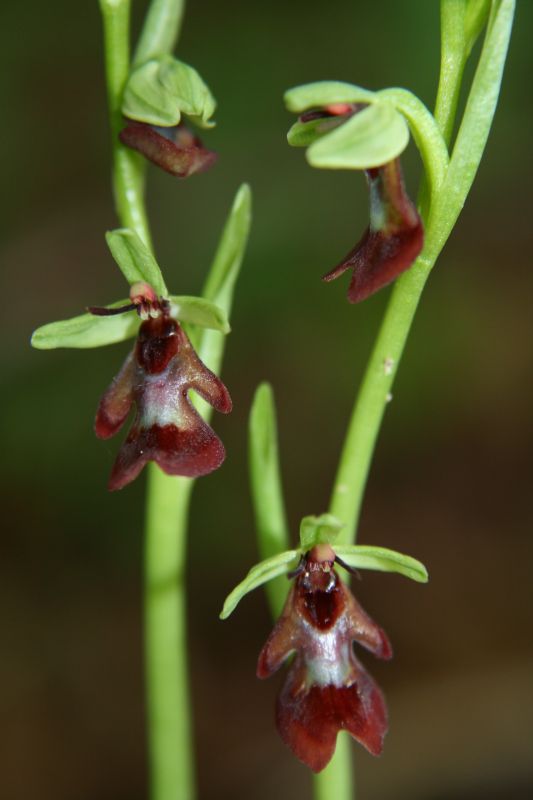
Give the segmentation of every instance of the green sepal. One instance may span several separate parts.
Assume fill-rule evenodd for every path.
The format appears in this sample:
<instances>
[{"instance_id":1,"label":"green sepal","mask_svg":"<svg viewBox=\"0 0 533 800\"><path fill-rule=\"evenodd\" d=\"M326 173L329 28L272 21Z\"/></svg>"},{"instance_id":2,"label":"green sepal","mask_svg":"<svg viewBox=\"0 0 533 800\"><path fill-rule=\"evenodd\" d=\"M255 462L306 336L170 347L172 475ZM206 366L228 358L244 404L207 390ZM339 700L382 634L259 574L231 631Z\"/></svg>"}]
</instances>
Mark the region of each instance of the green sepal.
<instances>
[{"instance_id":1,"label":"green sepal","mask_svg":"<svg viewBox=\"0 0 533 800\"><path fill-rule=\"evenodd\" d=\"M182 296L170 295L169 299L171 303L171 316L183 323L188 323L196 325L200 327L216 330L228 335L231 330L227 315L223 309L205 298L193 296Z\"/></svg>"},{"instance_id":2,"label":"green sepal","mask_svg":"<svg viewBox=\"0 0 533 800\"><path fill-rule=\"evenodd\" d=\"M409 139L409 128L405 119L389 102L376 102L351 117L332 131L311 144L306 153L307 162L313 167L332 169L365 169L378 167L398 157L407 146Z\"/></svg>"},{"instance_id":3,"label":"green sepal","mask_svg":"<svg viewBox=\"0 0 533 800\"><path fill-rule=\"evenodd\" d=\"M357 569L369 569L386 572L393 572L401 574L415 581L424 583L428 582L428 573L426 567L419 561L412 557L387 548L361 545L340 545L334 547L335 552L346 564Z\"/></svg>"},{"instance_id":4,"label":"green sepal","mask_svg":"<svg viewBox=\"0 0 533 800\"><path fill-rule=\"evenodd\" d=\"M226 619L233 611L243 597L247 594L268 581L290 571L291 562L298 558L300 554L300 550L289 550L267 559L252 567L243 581L237 585L227 597L220 615L220 619Z\"/></svg>"},{"instance_id":5,"label":"green sepal","mask_svg":"<svg viewBox=\"0 0 533 800\"><path fill-rule=\"evenodd\" d=\"M338 518L328 513L317 516L307 516L302 519L300 526L300 537L301 551L306 552L319 544L332 544L340 531L345 526Z\"/></svg>"},{"instance_id":6,"label":"green sepal","mask_svg":"<svg viewBox=\"0 0 533 800\"><path fill-rule=\"evenodd\" d=\"M376 101L376 93L346 82L336 81L320 81L291 88L285 92L284 97L285 105L289 111L299 114L312 108L319 108L336 103L372 103Z\"/></svg>"},{"instance_id":7,"label":"green sepal","mask_svg":"<svg viewBox=\"0 0 533 800\"><path fill-rule=\"evenodd\" d=\"M111 231L106 233L106 240L113 257L130 285L140 281L144 282L150 285L159 297L165 297L169 295L160 269L152 254L133 230L125 228Z\"/></svg>"},{"instance_id":8,"label":"green sepal","mask_svg":"<svg viewBox=\"0 0 533 800\"><path fill-rule=\"evenodd\" d=\"M34 348L43 350L59 348L93 348L121 342L136 335L140 322L136 313L134 311L114 316L97 316L87 313L70 319L49 323L37 329L32 335L31 343ZM125 306L130 299L124 299L110 305L109 308Z\"/></svg>"},{"instance_id":9,"label":"green sepal","mask_svg":"<svg viewBox=\"0 0 533 800\"><path fill-rule=\"evenodd\" d=\"M158 126L169 127L177 125L181 120L182 115L186 116L195 124L202 128L211 128L215 123L211 119L216 107L216 102L207 86L194 68L168 54L146 62L132 72L126 85L123 97L122 112L126 118Z\"/></svg>"}]
</instances>

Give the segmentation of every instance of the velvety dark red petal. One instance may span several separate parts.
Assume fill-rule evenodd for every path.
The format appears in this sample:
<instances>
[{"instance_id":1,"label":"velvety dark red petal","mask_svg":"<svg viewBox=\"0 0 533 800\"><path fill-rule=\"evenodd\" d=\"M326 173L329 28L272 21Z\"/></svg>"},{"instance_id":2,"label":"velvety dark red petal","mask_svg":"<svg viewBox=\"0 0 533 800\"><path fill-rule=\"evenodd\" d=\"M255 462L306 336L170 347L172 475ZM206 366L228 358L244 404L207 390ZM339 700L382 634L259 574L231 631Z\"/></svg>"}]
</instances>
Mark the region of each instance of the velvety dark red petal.
<instances>
[{"instance_id":1,"label":"velvety dark red petal","mask_svg":"<svg viewBox=\"0 0 533 800\"><path fill-rule=\"evenodd\" d=\"M225 452L223 444L209 426L198 416L198 423L194 428L180 429L173 425L155 425L147 429L132 428L119 452L112 471L108 486L111 491L120 489L135 479L147 462L153 459L166 474L190 477L197 477L208 473L218 468L224 460Z\"/></svg>"},{"instance_id":2,"label":"velvety dark red petal","mask_svg":"<svg viewBox=\"0 0 533 800\"><path fill-rule=\"evenodd\" d=\"M186 135L183 131L182 126L166 129L158 129L151 125L130 120L127 125L119 134L120 141L125 145L139 152L155 164L176 177L187 177L192 174L205 171L216 161L217 157L215 153L204 148L199 139L190 134Z\"/></svg>"},{"instance_id":3,"label":"velvety dark red petal","mask_svg":"<svg viewBox=\"0 0 533 800\"><path fill-rule=\"evenodd\" d=\"M133 401L133 397L135 366L134 354L132 351L128 356L122 368L100 400L95 421L95 432L98 438L106 439L118 432L127 417Z\"/></svg>"},{"instance_id":4,"label":"velvety dark red petal","mask_svg":"<svg viewBox=\"0 0 533 800\"><path fill-rule=\"evenodd\" d=\"M349 302L356 303L362 301L397 278L401 273L408 269L422 250L424 237L422 222L413 228L401 230L397 233L388 235L380 231L371 232L368 228L360 241L335 268L322 277L326 283L336 278L348 269L353 269L353 274L348 291Z\"/></svg>"},{"instance_id":5,"label":"velvety dark red petal","mask_svg":"<svg viewBox=\"0 0 533 800\"><path fill-rule=\"evenodd\" d=\"M306 687L305 682L305 671L296 660L279 695L276 710L276 724L281 737L299 759L315 772L321 771L332 758L336 744L336 738L339 731L346 730L373 755L378 755L382 752L383 740L387 730L387 714L384 698L379 688L362 667L356 681L349 686L338 687L333 685Z\"/></svg>"}]
</instances>

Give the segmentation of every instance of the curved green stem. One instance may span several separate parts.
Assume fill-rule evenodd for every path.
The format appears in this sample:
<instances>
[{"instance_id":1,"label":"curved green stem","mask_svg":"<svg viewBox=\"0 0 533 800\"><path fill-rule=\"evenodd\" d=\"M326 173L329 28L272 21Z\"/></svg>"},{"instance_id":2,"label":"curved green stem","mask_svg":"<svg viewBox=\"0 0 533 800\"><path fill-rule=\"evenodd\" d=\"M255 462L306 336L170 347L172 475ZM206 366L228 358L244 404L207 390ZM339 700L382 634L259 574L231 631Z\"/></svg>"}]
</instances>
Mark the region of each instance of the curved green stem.
<instances>
[{"instance_id":1,"label":"curved green stem","mask_svg":"<svg viewBox=\"0 0 533 800\"><path fill-rule=\"evenodd\" d=\"M513 20L514 0L493 0L485 41L468 100L466 109L446 176L432 202L427 219L426 242L423 252L409 271L396 282L354 406L335 481L329 511L346 524L339 537L339 544L355 543L361 505L375 445L393 382L426 280L461 210L477 170L495 111ZM349 757L339 746L326 771L314 779L314 800L323 800L333 797L337 800L354 798ZM449 87L441 95L436 114L437 122L443 131L452 131L459 88ZM460 82L463 71L455 66L453 73L455 81ZM443 7L451 8L454 0L443 0ZM443 36L443 48L449 39ZM446 65L446 53L441 62Z\"/></svg>"},{"instance_id":2,"label":"curved green stem","mask_svg":"<svg viewBox=\"0 0 533 800\"><path fill-rule=\"evenodd\" d=\"M144 163L138 155L121 144L117 136L123 126L121 107L123 90L129 74L129 48L130 0L100 0L104 29L105 65L109 113L112 141L113 173L113 189L117 214L123 225L134 230L150 249L151 239L144 204Z\"/></svg>"}]
</instances>

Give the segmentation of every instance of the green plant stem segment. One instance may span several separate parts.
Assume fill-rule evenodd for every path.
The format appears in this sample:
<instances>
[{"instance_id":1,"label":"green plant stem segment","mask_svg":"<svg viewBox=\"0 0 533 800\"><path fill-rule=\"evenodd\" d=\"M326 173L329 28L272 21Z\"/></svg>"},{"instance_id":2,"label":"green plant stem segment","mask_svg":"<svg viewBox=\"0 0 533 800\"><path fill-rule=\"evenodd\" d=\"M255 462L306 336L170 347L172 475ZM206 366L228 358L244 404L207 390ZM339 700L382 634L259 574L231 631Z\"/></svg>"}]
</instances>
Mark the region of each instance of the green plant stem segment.
<instances>
[{"instance_id":1,"label":"green plant stem segment","mask_svg":"<svg viewBox=\"0 0 533 800\"><path fill-rule=\"evenodd\" d=\"M150 797L154 800L193 800L195 793L189 684L187 663L186 588L186 548L189 508L192 489L194 484L192 480L167 476L153 464L149 464L146 519L145 562L145 633L147 708L150 769Z\"/></svg>"},{"instance_id":2,"label":"green plant stem segment","mask_svg":"<svg viewBox=\"0 0 533 800\"><path fill-rule=\"evenodd\" d=\"M514 15L514 0L492 0L483 47L446 175L439 189L432 198L429 210L425 216L428 222L424 250L411 269L396 282L354 406L335 481L329 511L345 523L345 528L340 532L339 545L355 542L362 500L375 445L386 406L391 398L390 392L425 283L462 209L481 159L496 108ZM451 139L465 61L479 30L486 4L474 1L476 16L465 36L465 4L459 0L441 0L441 19L443 23L441 71L435 117L445 139ZM314 778L314 800L354 800L355 790L350 753L340 735L336 752L327 769ZM462 25L463 42L458 44Z\"/></svg>"},{"instance_id":3,"label":"green plant stem segment","mask_svg":"<svg viewBox=\"0 0 533 800\"><path fill-rule=\"evenodd\" d=\"M118 135L123 125L121 108L123 90L128 78L130 66L129 43L130 15L130 0L100 0L104 31L104 41L107 93L112 142L113 174L113 189L117 214L123 226L133 229L147 246L152 249L150 233L144 205L144 163L139 155L121 145Z\"/></svg>"},{"instance_id":4,"label":"green plant stem segment","mask_svg":"<svg viewBox=\"0 0 533 800\"><path fill-rule=\"evenodd\" d=\"M329 510L346 524L339 537L339 544L354 543L363 495L376 440L398 366L426 280L460 213L480 162L495 111L506 57L514 10L514 0L493 0L483 47L446 175L431 204L423 252L412 267L396 282L358 394L342 452ZM436 120L441 130L453 125L453 112L441 101ZM455 104L458 91L452 87L439 88L440 97L448 97L448 103ZM463 72L454 70L452 79L442 74L441 83L449 80L460 81ZM443 48L449 39L443 36ZM444 0L443 5L451 6L448 0ZM446 64L446 53L441 61Z\"/></svg>"}]
</instances>

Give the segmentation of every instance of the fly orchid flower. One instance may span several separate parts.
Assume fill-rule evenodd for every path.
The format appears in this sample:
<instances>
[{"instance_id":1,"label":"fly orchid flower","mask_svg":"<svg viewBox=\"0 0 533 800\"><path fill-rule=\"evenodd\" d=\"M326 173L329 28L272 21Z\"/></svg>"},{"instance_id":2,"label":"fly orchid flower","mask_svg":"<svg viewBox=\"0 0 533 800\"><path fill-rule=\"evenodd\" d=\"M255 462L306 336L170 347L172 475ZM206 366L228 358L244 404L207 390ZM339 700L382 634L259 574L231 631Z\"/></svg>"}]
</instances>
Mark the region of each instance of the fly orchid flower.
<instances>
[{"instance_id":1,"label":"fly orchid flower","mask_svg":"<svg viewBox=\"0 0 533 800\"><path fill-rule=\"evenodd\" d=\"M108 233L106 237L112 254L130 285L130 298L107 307L90 307L87 314L41 327L33 334L32 343L37 348L73 347L84 348L104 345L137 336L136 344L100 401L96 417L95 432L99 438L106 439L120 431L133 405L137 411L132 426L117 456L109 482L109 490L120 489L136 477L148 461L155 461L167 474L194 477L206 474L219 467L226 455L222 443L188 398L188 391L193 390L218 411L228 413L233 405L226 387L200 360L180 323L185 323L226 333L230 330L225 312L206 298L169 295L158 265L150 252L135 233L126 228ZM241 222L242 208L247 208L245 195L241 191L229 221L230 230ZM220 291L227 291L224 277L220 284Z\"/></svg>"},{"instance_id":2,"label":"fly orchid flower","mask_svg":"<svg viewBox=\"0 0 533 800\"><path fill-rule=\"evenodd\" d=\"M313 166L336 169L345 168L364 170L370 193L370 224L360 240L339 264L322 277L327 283L351 268L352 276L348 291L348 300L353 303L363 300L391 282L412 265L422 249L424 238L422 222L415 206L407 195L398 156L408 143L408 129L404 118L389 102L379 99L379 93L374 93L346 84L324 82L296 88L287 92L286 99L289 110L303 112L288 134L289 143L298 146L308 146L307 159Z\"/></svg>"},{"instance_id":3,"label":"fly orchid flower","mask_svg":"<svg viewBox=\"0 0 533 800\"><path fill-rule=\"evenodd\" d=\"M215 110L215 101L208 88L195 69L171 56L167 55L146 62L132 72L125 88L122 109L127 124L118 136L124 145L137 151L165 171L177 177L183 178L206 170L213 165L217 157L216 153L205 148L199 138L191 132L184 122L184 117L202 128L210 128L215 124L210 118Z\"/></svg>"},{"instance_id":4,"label":"fly orchid flower","mask_svg":"<svg viewBox=\"0 0 533 800\"><path fill-rule=\"evenodd\" d=\"M282 574L295 579L290 589L281 615L260 653L257 666L257 677L266 679L293 655L287 675L276 704L276 725L282 739L299 759L316 772L321 771L333 757L338 731L347 731L372 754L380 755L387 730L387 710L382 692L355 655L353 645L360 644L380 659L392 658L392 649L386 634L363 610L335 569L335 563L352 572L359 568L394 571L421 582L427 581L427 571L421 563L410 557L385 548L353 545L335 545L333 540L343 526L336 518L328 514L318 517L305 517L300 532L301 547L278 555L257 564L227 598L220 617L226 618L246 593Z\"/></svg>"},{"instance_id":5,"label":"fly orchid flower","mask_svg":"<svg viewBox=\"0 0 533 800\"><path fill-rule=\"evenodd\" d=\"M148 461L155 461L166 474L195 477L209 473L220 466L226 454L221 441L193 407L187 393L191 388L220 412L229 413L233 405L225 385L201 362L180 325L171 315L171 304L166 299L158 298L151 287L143 283L132 285L130 293L131 304L121 309L89 309L91 313L99 315L122 313L136 308L142 320L135 347L101 399L96 416L95 433L102 440L114 436L124 424L133 403L137 406L134 422L114 464L108 486L111 491L120 489L135 479Z\"/></svg>"}]
</instances>

